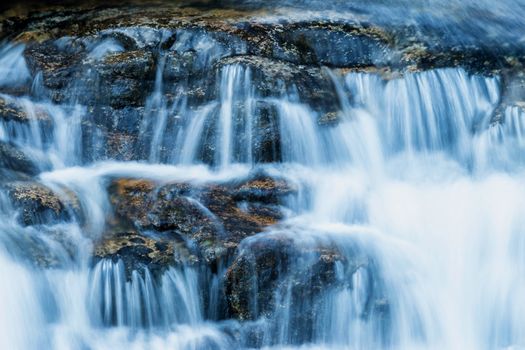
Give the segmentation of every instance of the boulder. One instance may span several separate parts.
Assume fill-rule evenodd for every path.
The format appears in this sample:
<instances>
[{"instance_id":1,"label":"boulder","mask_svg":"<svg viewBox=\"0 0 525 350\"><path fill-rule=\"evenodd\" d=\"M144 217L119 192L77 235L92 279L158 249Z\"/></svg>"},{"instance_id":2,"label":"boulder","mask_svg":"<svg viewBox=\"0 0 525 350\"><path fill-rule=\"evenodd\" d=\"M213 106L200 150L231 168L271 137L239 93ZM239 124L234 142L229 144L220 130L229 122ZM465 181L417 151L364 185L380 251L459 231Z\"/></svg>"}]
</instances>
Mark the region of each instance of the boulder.
<instances>
[{"instance_id":1,"label":"boulder","mask_svg":"<svg viewBox=\"0 0 525 350\"><path fill-rule=\"evenodd\" d=\"M247 238L240 244L238 253L225 273L225 294L229 305L230 317L238 319L247 325L260 324L264 326L249 337L250 347L271 344L273 339L284 339L285 343L300 344L314 340L319 322L330 322L334 307L353 307L348 305L339 305L338 295L354 294L358 300L352 299L353 305L359 317L365 319L370 318L378 322L377 326L383 328L387 331L389 319L388 290L383 287L381 275L369 253L354 242L337 239L332 240L327 232L312 237L309 233L282 225L268 232Z\"/></svg>"},{"instance_id":2,"label":"boulder","mask_svg":"<svg viewBox=\"0 0 525 350\"><path fill-rule=\"evenodd\" d=\"M24 55L29 68L33 77L42 72L43 85L47 88L53 90L58 90L66 88L75 78L78 74L81 61L84 56L83 47L77 40L73 50L65 50L53 40L47 40L42 42L31 42L26 48Z\"/></svg>"},{"instance_id":3,"label":"boulder","mask_svg":"<svg viewBox=\"0 0 525 350\"><path fill-rule=\"evenodd\" d=\"M288 61L299 64L314 65L321 65L333 67L357 67L375 65L387 65L391 55L391 47L392 39L388 33L380 28L355 26L345 24L316 22L303 23L299 22L286 25L274 34L275 42L271 51L274 58Z\"/></svg>"},{"instance_id":4,"label":"boulder","mask_svg":"<svg viewBox=\"0 0 525 350\"><path fill-rule=\"evenodd\" d=\"M65 190L59 195L49 188L42 184L31 181L21 181L8 183L4 185L11 200L14 206L19 212L19 222L23 225L39 225L44 224L46 225L59 223L63 221L68 221L74 218L80 218L80 205L78 200L72 192Z\"/></svg>"},{"instance_id":5,"label":"boulder","mask_svg":"<svg viewBox=\"0 0 525 350\"><path fill-rule=\"evenodd\" d=\"M50 127L51 122L51 118L44 108L35 104L33 113L29 113L17 100L1 96L0 97L0 121L7 123L10 122L14 122L22 124L26 124L31 121L35 121L40 124L44 127Z\"/></svg>"},{"instance_id":6,"label":"boulder","mask_svg":"<svg viewBox=\"0 0 525 350\"><path fill-rule=\"evenodd\" d=\"M93 254L95 263L103 259L110 259L116 262L122 260L129 278L133 270L141 272L146 268L151 272L158 275L165 271L168 267L178 264L183 264L187 265L197 262L198 258L186 247L185 242L175 235L165 234L155 234L149 231L149 234L139 233L133 229L127 230L117 230L113 227L114 232L106 234L101 240L96 243Z\"/></svg>"},{"instance_id":7,"label":"boulder","mask_svg":"<svg viewBox=\"0 0 525 350\"><path fill-rule=\"evenodd\" d=\"M197 260L207 265L215 271L222 262L227 261L235 251L240 241L261 231L283 218L278 202L293 190L283 182L259 177L248 181L225 184L192 185L184 183L158 184L148 180L134 179L114 179L109 187L110 198L114 211L112 223L96 249L96 255L102 257L137 255L137 260L146 265L160 261L167 265L177 263L177 260L152 258L152 256L166 256L153 249L157 242L168 251L174 252L180 256L179 262L193 262ZM132 238L140 243L122 243ZM114 246L126 248L124 255Z\"/></svg>"},{"instance_id":8,"label":"boulder","mask_svg":"<svg viewBox=\"0 0 525 350\"><path fill-rule=\"evenodd\" d=\"M147 79L152 80L155 76L155 60L152 52L143 50L134 50L122 52L112 53L107 55L102 59L94 64L94 68L103 79L113 79L117 77L121 77L135 79Z\"/></svg>"},{"instance_id":9,"label":"boulder","mask_svg":"<svg viewBox=\"0 0 525 350\"><path fill-rule=\"evenodd\" d=\"M118 108L122 108L130 106L143 106L148 95L151 91L155 77L155 60L152 52L141 50L134 50L109 54L99 61L95 62L93 67L99 86L98 94L94 98L99 98L98 104L107 105ZM88 61L84 64L90 67L92 63Z\"/></svg>"},{"instance_id":10,"label":"boulder","mask_svg":"<svg viewBox=\"0 0 525 350\"><path fill-rule=\"evenodd\" d=\"M336 283L336 263L345 263L346 257L333 246L316 245L312 246L299 244L291 237L286 234L269 233L256 236L243 241L239 249L239 253L229 268L226 273L226 293L233 316L242 320L252 320L261 317L271 317L280 302L284 303L288 301L279 300L279 296L285 295L288 288L292 287L292 300L287 302L295 303L308 302L313 303L315 296L325 289ZM306 320L309 315L303 315Z\"/></svg>"},{"instance_id":11,"label":"boulder","mask_svg":"<svg viewBox=\"0 0 525 350\"><path fill-rule=\"evenodd\" d=\"M30 157L25 153L19 149L14 145L6 142L0 141L0 167L18 172L32 176L36 175L40 172L40 168L36 162Z\"/></svg>"},{"instance_id":12,"label":"boulder","mask_svg":"<svg viewBox=\"0 0 525 350\"><path fill-rule=\"evenodd\" d=\"M296 94L300 101L308 104L315 110L327 112L336 109L339 104L335 87L329 75L324 69L317 67L298 65L283 61L275 60L258 56L237 56L222 60L219 66L238 64L250 69L252 73L252 82L256 91L256 95L263 97L281 97L284 95L290 95L294 99Z\"/></svg>"}]
</instances>

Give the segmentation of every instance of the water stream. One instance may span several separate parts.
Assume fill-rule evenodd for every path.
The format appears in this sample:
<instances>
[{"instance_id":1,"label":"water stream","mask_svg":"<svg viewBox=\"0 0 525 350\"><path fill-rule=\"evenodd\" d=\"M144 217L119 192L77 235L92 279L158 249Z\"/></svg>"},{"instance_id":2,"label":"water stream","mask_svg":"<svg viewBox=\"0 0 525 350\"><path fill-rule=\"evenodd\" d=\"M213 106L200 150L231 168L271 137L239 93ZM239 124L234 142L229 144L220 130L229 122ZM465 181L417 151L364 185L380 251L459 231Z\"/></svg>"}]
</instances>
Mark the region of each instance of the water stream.
<instances>
[{"instance_id":1,"label":"water stream","mask_svg":"<svg viewBox=\"0 0 525 350\"><path fill-rule=\"evenodd\" d=\"M0 126L0 141L20 147L38 166L38 181L59 192L71 191L77 195L85 221L74 219L24 227L17 219L22 213L11 202L3 189L0 193L0 349L242 349L254 346L275 349L525 349L525 155L525 115L520 108L508 107L499 123L491 123L491 117L501 98L501 79L493 76L472 75L461 68L448 68L410 73L388 80L372 73L344 73L326 68L336 89L339 110L336 123L327 126L318 124L319 112L290 87L281 96L258 97L250 68L237 63L223 66L217 73L216 99L191 109L184 94L167 99L162 74L165 57L159 55L154 87L148 99L139 137L152 136L144 162L86 161L82 156L82 119L87 113L86 107L71 100L60 105L45 98L1 96L26 111L30 123L2 119ZM145 178L166 183L176 181L218 183L241 179L258 170L294 184L298 190L285 201L286 216L281 223L243 241L238 252L249 254L258 241L272 236L289 240L297 249L287 269L305 275L316 268L317 259L301 252L320 246L334 247L342 257L334 271L335 287L320 290L313 299L298 299L293 284L282 283L274 292L280 307L271 314L260 314L256 297L251 303L256 319L243 322L218 316L225 266L214 272L205 267L174 266L157 278L148 270L127 275L123 263L104 259L94 264L91 257L93 241L104 233L109 207L107 179L122 177ZM255 146L262 137L256 106L262 103L275 107L281 147L273 149L279 162L261 162ZM5 46L0 52L0 86L23 84L30 78L22 54L23 46ZM35 244L57 261L56 267L43 268L32 265L26 255ZM110 41L93 49L93 60L123 49ZM211 151L202 148L212 134Z\"/></svg>"}]
</instances>

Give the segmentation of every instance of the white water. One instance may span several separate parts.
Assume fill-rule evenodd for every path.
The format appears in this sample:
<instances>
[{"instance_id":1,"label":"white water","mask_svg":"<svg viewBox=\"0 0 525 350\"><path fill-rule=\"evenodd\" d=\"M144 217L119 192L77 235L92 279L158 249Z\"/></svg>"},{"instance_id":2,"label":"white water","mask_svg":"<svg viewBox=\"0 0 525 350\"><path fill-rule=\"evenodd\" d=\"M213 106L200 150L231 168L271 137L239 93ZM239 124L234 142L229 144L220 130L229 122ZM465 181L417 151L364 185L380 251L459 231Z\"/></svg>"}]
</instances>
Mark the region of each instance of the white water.
<instances>
[{"instance_id":1,"label":"white water","mask_svg":"<svg viewBox=\"0 0 525 350\"><path fill-rule=\"evenodd\" d=\"M1 209L0 292L0 347L7 349L219 349L244 348L248 326L261 326L263 345L272 348L347 349L519 349L525 347L525 231L525 188L523 163L525 115L517 106L506 109L503 124L490 125L490 118L499 100L499 78L471 76L461 69L441 69L384 81L375 75L350 73L344 77L330 71L340 99L340 121L334 126L319 126L317 113L295 95L260 99L253 90L250 70L234 64L221 70L217 101L189 111L182 97L170 105L163 97L162 75L158 74L142 128L153 132L147 163L105 162L83 165L78 150L83 106L65 106L13 97L30 116L30 123L7 122L1 125L1 140L14 143L34 157L40 156L50 161L38 180L54 189L65 187L77 193L88 224L72 222L43 227L22 227L16 222L13 209L3 196ZM246 240L243 247L260 238L273 235L290 237L297 246L335 245L350 261L358 253L374 262L354 270L341 264L336 277L344 287L320 293L310 342L295 345L293 315L303 312L291 303L291 290L275 290L283 307L271 317L244 324L229 320L217 322L205 308L205 295L209 295L212 309L218 296L218 277L191 267L172 267L156 282L147 270L143 276L135 271L127 281L122 263L103 261L90 267L91 240L103 234L109 206L104 182L110 177L140 177L158 181L219 182L246 177L255 166L295 184L300 190L285 203L290 213L284 224ZM257 134L254 106L257 100L277 105L283 164L255 165L253 147ZM16 248L27 244L16 240L41 237L39 243L64 263L62 268L44 269L31 266ZM11 48L5 55L8 82L14 84L27 78ZM214 131L213 167L201 164L199 152L207 127ZM42 233L47 230L61 231L77 250L71 257L58 242ZM366 311L372 293L388 304L388 316ZM34 121L37 108L43 108L51 121L49 129ZM166 124L173 115L183 119L182 132L170 132ZM303 256L296 267L309 267L313 263Z\"/></svg>"}]
</instances>

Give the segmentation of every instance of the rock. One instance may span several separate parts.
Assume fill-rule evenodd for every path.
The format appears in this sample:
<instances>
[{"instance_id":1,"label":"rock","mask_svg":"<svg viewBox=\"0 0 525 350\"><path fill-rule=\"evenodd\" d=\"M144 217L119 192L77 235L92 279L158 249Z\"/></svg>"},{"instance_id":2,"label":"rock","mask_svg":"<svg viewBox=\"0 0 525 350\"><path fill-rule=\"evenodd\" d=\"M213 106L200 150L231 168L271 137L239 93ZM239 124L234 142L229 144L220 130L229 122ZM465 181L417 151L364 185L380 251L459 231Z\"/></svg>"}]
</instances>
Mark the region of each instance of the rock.
<instances>
[{"instance_id":1,"label":"rock","mask_svg":"<svg viewBox=\"0 0 525 350\"><path fill-rule=\"evenodd\" d=\"M184 78L200 79L205 78L210 68L222 58L239 55L247 53L246 44L242 39L235 35L218 30L207 30L203 28L193 27L176 30L176 40L170 50L166 55L164 75L167 80L180 80Z\"/></svg>"},{"instance_id":2,"label":"rock","mask_svg":"<svg viewBox=\"0 0 525 350\"><path fill-rule=\"evenodd\" d=\"M11 232L10 242L9 246L10 254L22 258L29 263L38 268L63 268L70 265L78 256L78 243L68 230L68 228L55 226L55 227L40 226L36 228L30 226L22 228L18 227L14 228L15 232Z\"/></svg>"},{"instance_id":3,"label":"rock","mask_svg":"<svg viewBox=\"0 0 525 350\"><path fill-rule=\"evenodd\" d=\"M80 207L78 199L70 191L64 191L60 196L49 188L39 183L30 181L28 182L13 182L5 185L8 194L15 207L18 208L20 216L19 220L21 224L27 225L54 224L80 217Z\"/></svg>"},{"instance_id":4,"label":"rock","mask_svg":"<svg viewBox=\"0 0 525 350\"><path fill-rule=\"evenodd\" d=\"M131 51L119 52L106 55L102 60L98 61L94 64L94 68L103 80L110 80L117 78L127 78L136 80L138 79L153 80L155 77L155 61L152 52L141 50L133 50Z\"/></svg>"},{"instance_id":5,"label":"rock","mask_svg":"<svg viewBox=\"0 0 525 350\"><path fill-rule=\"evenodd\" d=\"M34 77L40 72L42 73L43 81L44 86L53 90L57 90L66 88L74 81L76 76L79 71L80 64L83 57L83 48L79 43L75 50L64 50L52 40L47 40L41 43L33 42L27 46L24 55L29 68Z\"/></svg>"},{"instance_id":6,"label":"rock","mask_svg":"<svg viewBox=\"0 0 525 350\"><path fill-rule=\"evenodd\" d=\"M233 199L238 201L241 200L252 202L258 202L268 204L278 204L282 199L282 198L295 192L296 190L291 186L285 180L272 178L263 174L259 174L248 180L241 182L238 186L234 187L232 191Z\"/></svg>"},{"instance_id":7,"label":"rock","mask_svg":"<svg viewBox=\"0 0 525 350\"><path fill-rule=\"evenodd\" d=\"M114 180L110 186L109 192L115 215L114 220L127 229L110 230L117 232L116 237L120 240L138 235L146 236L171 245L175 242L182 243L188 253L180 254L193 262L195 256L214 270L223 261L229 259L242 239L260 232L266 227L275 223L283 217L278 204L279 199L292 191L282 181L274 183L275 191L271 190L273 181L268 178L258 178L247 182L194 186L183 183L166 184L162 185L146 180L124 179ZM106 233L104 237L112 237L115 233ZM110 248L110 252L117 253ZM183 246L179 245L177 251ZM151 255L150 250L146 255ZM105 251L109 249L100 248Z\"/></svg>"},{"instance_id":8,"label":"rock","mask_svg":"<svg viewBox=\"0 0 525 350\"><path fill-rule=\"evenodd\" d=\"M96 242L94 253L94 264L101 259L111 259L115 262L121 260L125 266L128 277L131 276L132 271L144 271L145 267L156 275L160 274L170 266L177 264L190 264L198 261L198 258L189 251L184 242L179 237L165 234L153 234L147 235L132 231L118 231L105 235L100 241Z\"/></svg>"},{"instance_id":9,"label":"rock","mask_svg":"<svg viewBox=\"0 0 525 350\"><path fill-rule=\"evenodd\" d=\"M258 101L255 106L254 114L256 117L256 122L254 127L255 135L253 142L253 158L255 163L262 163L281 162L281 137L278 110L276 106L266 101Z\"/></svg>"},{"instance_id":10,"label":"rock","mask_svg":"<svg viewBox=\"0 0 525 350\"><path fill-rule=\"evenodd\" d=\"M226 290L232 313L238 318L242 320L256 319L262 316L271 317L279 302L278 297L286 294L287 288L291 287L295 303L299 303L313 300L317 294L326 289L336 282L336 263L346 263L345 258L334 246L312 245L302 245L286 234L272 233L255 236L243 241L239 249L240 252L227 271L226 276ZM308 316L303 314L305 322Z\"/></svg>"},{"instance_id":11,"label":"rock","mask_svg":"<svg viewBox=\"0 0 525 350\"><path fill-rule=\"evenodd\" d=\"M37 122L44 127L49 127L51 123L51 118L44 109L37 105L33 105L34 109L34 113L30 113L19 104L16 100L0 96L0 121L9 122L15 122L23 124L27 124L32 120Z\"/></svg>"},{"instance_id":12,"label":"rock","mask_svg":"<svg viewBox=\"0 0 525 350\"><path fill-rule=\"evenodd\" d=\"M314 65L322 65L334 67L349 67L379 65L386 65L389 61L391 39L386 31L376 28L368 28L349 25L325 23L300 23L287 24L280 30L275 32L276 41L273 46L273 57L299 64Z\"/></svg>"},{"instance_id":13,"label":"rock","mask_svg":"<svg viewBox=\"0 0 525 350\"><path fill-rule=\"evenodd\" d=\"M525 72L515 74L505 75L502 78L503 82L501 88L501 98L491 117L490 121L492 124L499 123L505 123L505 115L513 109L522 113L525 113Z\"/></svg>"},{"instance_id":14,"label":"rock","mask_svg":"<svg viewBox=\"0 0 525 350\"><path fill-rule=\"evenodd\" d=\"M24 173L28 175L33 176L39 173L40 169L38 165L26 154L12 144L0 141L0 167L9 169L17 172Z\"/></svg>"},{"instance_id":15,"label":"rock","mask_svg":"<svg viewBox=\"0 0 525 350\"><path fill-rule=\"evenodd\" d=\"M279 112L278 108L274 102L265 100L257 100L251 107L248 117L245 110L247 107L244 100L236 101L232 107L232 129L240 131L237 136L233 141L232 148L232 161L242 163L248 161L248 153L246 147L249 141L251 145L251 160L255 163L268 163L281 161L281 151L280 128ZM217 107L208 117L205 122L200 145L195 156L198 160L206 164L217 165L220 159L217 146L220 127L220 111ZM241 131L246 129L246 121L249 117L252 123L251 134L246 133Z\"/></svg>"},{"instance_id":16,"label":"rock","mask_svg":"<svg viewBox=\"0 0 525 350\"><path fill-rule=\"evenodd\" d=\"M340 121L341 117L340 113L336 112L327 112L318 119L318 124L321 125L335 125Z\"/></svg>"},{"instance_id":17,"label":"rock","mask_svg":"<svg viewBox=\"0 0 525 350\"><path fill-rule=\"evenodd\" d=\"M122 179L113 181L109 191L117 220L131 227L138 232L154 232L160 240L186 242L188 248L197 243L201 249L198 250L199 259L202 255L209 262L215 258L211 245L212 240L219 234L218 224L198 206L196 202L190 200L184 196L189 191L188 187L182 184L176 184L160 186L152 182L145 180Z\"/></svg>"},{"instance_id":18,"label":"rock","mask_svg":"<svg viewBox=\"0 0 525 350\"><path fill-rule=\"evenodd\" d=\"M92 162L98 160L105 160L109 159L126 161L133 160L141 160L146 159L146 155L141 151L139 141L146 143L147 140L140 140L140 129L142 120L144 116L144 107L133 107L129 106L117 109L109 106L100 105L96 105L87 109L87 113L83 118L81 132L82 130L82 146L83 158L85 162Z\"/></svg>"},{"instance_id":19,"label":"rock","mask_svg":"<svg viewBox=\"0 0 525 350\"><path fill-rule=\"evenodd\" d=\"M128 106L143 106L150 91L152 84L147 82L127 78L119 79L121 78L110 81L103 81L101 84L101 94L106 97L108 104L113 107L120 108Z\"/></svg>"},{"instance_id":20,"label":"rock","mask_svg":"<svg viewBox=\"0 0 525 350\"><path fill-rule=\"evenodd\" d=\"M355 288L359 288L362 309L358 311L362 318L372 317L376 320L381 319L381 327L388 324L388 303L385 296L387 291L382 287L380 272L375 268L373 260L355 244L344 244L341 240L333 241L324 236L313 237L298 231L283 227L278 227L274 230L245 239L239 247L239 252L225 274L225 292L232 317L244 321L260 320L269 326L264 335L272 339L278 336L284 327L289 331L287 341L293 343L303 343L312 341L313 331L318 322L326 322L324 315L340 302L335 296L341 291L352 292ZM354 284L356 279L361 281L359 285ZM257 346L257 339L252 346Z\"/></svg>"},{"instance_id":21,"label":"rock","mask_svg":"<svg viewBox=\"0 0 525 350\"><path fill-rule=\"evenodd\" d=\"M197 73L194 67L194 61L196 60L197 54L195 51L190 51L179 53L175 51L171 51L166 54L165 62L165 66L163 74L167 81L178 81L182 80L187 79L191 76Z\"/></svg>"},{"instance_id":22,"label":"rock","mask_svg":"<svg viewBox=\"0 0 525 350\"><path fill-rule=\"evenodd\" d=\"M221 60L220 66L239 64L252 70L252 80L258 96L265 97L280 97L285 94L297 94L300 101L307 103L316 110L323 111L332 111L339 103L333 82L325 70L318 67L310 67L298 65L287 62L274 60L258 56L238 56Z\"/></svg>"},{"instance_id":23,"label":"rock","mask_svg":"<svg viewBox=\"0 0 525 350\"><path fill-rule=\"evenodd\" d=\"M143 105L147 95L152 88L155 70L155 63L152 52L143 50L136 50L123 52L111 53L99 60L89 58L85 45L80 39L71 39L65 44L59 41L48 40L42 43L33 43L26 48L25 56L33 76L41 72L44 86L50 98L57 102L68 100L88 105L99 104L104 104L119 108L127 106L134 106Z\"/></svg>"}]
</instances>

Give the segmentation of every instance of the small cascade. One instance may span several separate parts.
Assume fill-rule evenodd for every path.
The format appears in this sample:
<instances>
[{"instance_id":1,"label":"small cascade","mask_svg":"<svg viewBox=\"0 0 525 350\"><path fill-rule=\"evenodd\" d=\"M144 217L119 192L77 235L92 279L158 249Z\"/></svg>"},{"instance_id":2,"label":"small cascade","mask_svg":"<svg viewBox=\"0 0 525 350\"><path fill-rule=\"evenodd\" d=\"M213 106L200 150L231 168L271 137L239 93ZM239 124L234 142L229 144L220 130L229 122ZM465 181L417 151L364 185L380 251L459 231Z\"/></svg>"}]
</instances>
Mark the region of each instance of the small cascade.
<instances>
[{"instance_id":1,"label":"small cascade","mask_svg":"<svg viewBox=\"0 0 525 350\"><path fill-rule=\"evenodd\" d=\"M216 146L217 152L215 157L217 163L221 167L225 168L235 161L245 163L251 164L253 159L252 150L253 134L253 124L252 117L254 113L253 107L254 103L253 89L251 85L251 74L249 69L245 69L239 65L227 66L221 71L220 94L220 105ZM237 137L237 135L243 135L244 142ZM236 155L236 159L232 158Z\"/></svg>"},{"instance_id":2,"label":"small cascade","mask_svg":"<svg viewBox=\"0 0 525 350\"><path fill-rule=\"evenodd\" d=\"M153 123L152 129L153 133L148 154L149 154L148 158L150 162L159 162L160 158L160 154L162 147L162 143L166 126L168 115L167 107L163 92L163 84L162 73L164 69L164 64L165 60L162 56L157 64L157 70L155 78L155 83L154 90L151 96L149 97L145 107L145 117L143 123ZM144 126L143 124L142 130L144 130Z\"/></svg>"},{"instance_id":3,"label":"small cascade","mask_svg":"<svg viewBox=\"0 0 525 350\"><path fill-rule=\"evenodd\" d=\"M92 282L89 300L92 310L101 309L94 313L95 322L103 325L124 326L140 329L158 327L169 329L181 324L196 324L203 321L202 302L200 291L197 271L190 269L179 271L171 269L164 273L157 285L148 269L141 276L137 271L133 271L130 280L127 282L125 268L121 261L115 263L103 260L94 267L91 278Z\"/></svg>"},{"instance_id":4,"label":"small cascade","mask_svg":"<svg viewBox=\"0 0 525 350\"><path fill-rule=\"evenodd\" d=\"M3 44L0 50L0 67L2 67L0 71L0 86L5 87L18 87L29 82L31 78L29 70L23 56L25 45L19 45Z\"/></svg>"},{"instance_id":5,"label":"small cascade","mask_svg":"<svg viewBox=\"0 0 525 350\"><path fill-rule=\"evenodd\" d=\"M382 147L389 152L403 150L409 153L425 151L448 151L466 161L473 150L469 145L472 135L485 129L490 121L490 117L499 99L499 79L470 76L462 69L441 69L422 73L409 74L405 77L384 82L376 76L362 73L350 73L345 78L345 84L355 99L355 103L381 121L379 125L383 136L388 140ZM429 91L432 95L426 96Z\"/></svg>"},{"instance_id":6,"label":"small cascade","mask_svg":"<svg viewBox=\"0 0 525 350\"><path fill-rule=\"evenodd\" d=\"M510 106L504 109L503 121L489 126L489 128L478 135L475 140L475 156L477 166L481 170L496 166L506 168L518 166L522 166L523 162L522 152L525 146L523 137L524 127L525 113L522 108L515 106Z\"/></svg>"}]
</instances>

